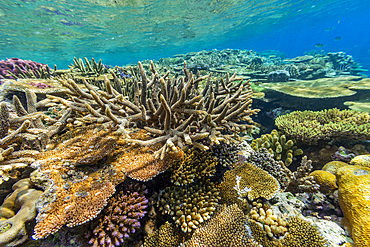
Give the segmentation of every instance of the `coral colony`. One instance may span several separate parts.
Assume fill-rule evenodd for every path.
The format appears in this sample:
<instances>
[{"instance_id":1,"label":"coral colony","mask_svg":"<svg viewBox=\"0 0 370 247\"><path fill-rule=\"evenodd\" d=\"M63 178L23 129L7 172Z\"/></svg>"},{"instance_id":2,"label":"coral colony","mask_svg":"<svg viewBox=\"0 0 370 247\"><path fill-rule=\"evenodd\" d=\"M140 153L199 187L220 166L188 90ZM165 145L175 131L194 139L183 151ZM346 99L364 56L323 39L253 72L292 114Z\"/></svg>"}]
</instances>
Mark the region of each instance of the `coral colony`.
<instances>
[{"instance_id":1,"label":"coral colony","mask_svg":"<svg viewBox=\"0 0 370 247\"><path fill-rule=\"evenodd\" d=\"M252 51L227 49L181 55L156 62L145 61L123 67L104 65L101 60L75 58L69 70L53 70L52 77L48 65L15 58L0 61L1 96L0 113L0 177L2 204L0 208L0 246L141 246L145 247L164 246L252 246L307 246L311 247L348 245L359 247L370 246L370 222L368 193L370 177L370 157L366 146L370 136L370 117L364 102L345 103L359 111L334 109L319 110L287 108L283 98L308 102L307 106L318 100L329 103L336 92L336 102L342 98L370 88L369 80L360 75L361 69L348 54L342 53L313 54L290 59L279 58L278 54L258 54ZM259 133L269 114L268 120L274 122L269 130ZM269 104L269 96L283 105ZM323 90L324 86L333 89L329 92ZM258 102L263 102L260 112Z\"/></svg>"}]
</instances>

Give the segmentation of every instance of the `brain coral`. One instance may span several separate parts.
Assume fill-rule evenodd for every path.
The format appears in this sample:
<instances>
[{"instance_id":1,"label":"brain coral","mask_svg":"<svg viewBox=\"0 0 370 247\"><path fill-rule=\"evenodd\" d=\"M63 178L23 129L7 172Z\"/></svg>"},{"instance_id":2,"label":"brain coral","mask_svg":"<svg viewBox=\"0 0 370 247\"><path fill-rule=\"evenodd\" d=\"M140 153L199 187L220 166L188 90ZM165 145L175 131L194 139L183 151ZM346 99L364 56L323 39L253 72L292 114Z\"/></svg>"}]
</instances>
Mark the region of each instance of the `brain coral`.
<instances>
[{"instance_id":1,"label":"brain coral","mask_svg":"<svg viewBox=\"0 0 370 247\"><path fill-rule=\"evenodd\" d=\"M348 226L356 247L361 247L370 246L370 180L370 168L356 165L349 165L338 168L336 175L339 189L339 203L345 217L345 222Z\"/></svg>"},{"instance_id":2,"label":"brain coral","mask_svg":"<svg viewBox=\"0 0 370 247\"><path fill-rule=\"evenodd\" d=\"M227 247L231 246L236 247L259 247L260 245L253 240L248 231L245 225L247 221L247 216L240 210L236 204L234 204L227 207L224 207L222 211L217 215L207 222L206 225L200 228L196 229L190 240L184 243L182 247L205 247L212 246Z\"/></svg>"},{"instance_id":3,"label":"brain coral","mask_svg":"<svg viewBox=\"0 0 370 247\"><path fill-rule=\"evenodd\" d=\"M309 174L309 176L313 176L316 182L316 183L320 185L320 191L325 194L331 193L333 191L338 188L337 184L336 183L336 176L333 174L327 171L319 170L315 170Z\"/></svg>"},{"instance_id":4,"label":"brain coral","mask_svg":"<svg viewBox=\"0 0 370 247\"><path fill-rule=\"evenodd\" d=\"M133 234L141 227L140 219L145 216L148 202L144 195L147 191L144 185L141 186L137 184L131 184L123 191L121 191L111 198L109 200L106 208L102 212L97 225L92 231L90 239L88 243L91 246L121 246L129 236Z\"/></svg>"},{"instance_id":5,"label":"brain coral","mask_svg":"<svg viewBox=\"0 0 370 247\"><path fill-rule=\"evenodd\" d=\"M358 112L351 110L340 110L335 108L333 109L318 111L296 111L289 114L277 117L275 121L276 126L285 134L289 137L293 138L306 144L315 144L320 140L326 141L333 140L370 140L370 113Z\"/></svg>"},{"instance_id":6,"label":"brain coral","mask_svg":"<svg viewBox=\"0 0 370 247\"><path fill-rule=\"evenodd\" d=\"M355 157L351 160L350 164L355 165L363 166L366 167L370 167L370 155L368 154L366 155L359 155Z\"/></svg>"}]
</instances>

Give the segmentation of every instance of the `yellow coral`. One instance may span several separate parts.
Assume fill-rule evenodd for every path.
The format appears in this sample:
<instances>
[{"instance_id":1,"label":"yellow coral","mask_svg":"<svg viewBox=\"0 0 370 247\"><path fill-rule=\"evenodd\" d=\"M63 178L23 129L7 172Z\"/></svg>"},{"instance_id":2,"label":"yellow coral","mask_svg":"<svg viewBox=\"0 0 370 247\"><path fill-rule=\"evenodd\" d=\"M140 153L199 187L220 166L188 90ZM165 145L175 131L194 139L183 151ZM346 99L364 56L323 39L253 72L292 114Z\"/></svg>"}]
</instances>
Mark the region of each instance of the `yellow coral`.
<instances>
[{"instance_id":1,"label":"yellow coral","mask_svg":"<svg viewBox=\"0 0 370 247\"><path fill-rule=\"evenodd\" d=\"M339 189L339 203L349 227L350 232L356 247L365 247L370 246L370 201L369 197L370 193L370 168L356 165L349 165L338 168L336 176Z\"/></svg>"},{"instance_id":2,"label":"yellow coral","mask_svg":"<svg viewBox=\"0 0 370 247\"><path fill-rule=\"evenodd\" d=\"M369 167L370 169L370 155L368 154L366 155L360 155L355 157L351 160L350 164L355 165L363 166L365 167Z\"/></svg>"},{"instance_id":3,"label":"yellow coral","mask_svg":"<svg viewBox=\"0 0 370 247\"><path fill-rule=\"evenodd\" d=\"M315 178L316 183L320 185L320 191L326 194L331 192L338 188L337 184L336 183L336 176L333 174L327 171L319 170L317 170L313 172L308 175L311 176Z\"/></svg>"},{"instance_id":4,"label":"yellow coral","mask_svg":"<svg viewBox=\"0 0 370 247\"><path fill-rule=\"evenodd\" d=\"M348 165L347 163L340 161L331 161L324 165L325 166L321 169L324 171L330 172L331 173L335 175L336 173L338 168Z\"/></svg>"},{"instance_id":5,"label":"yellow coral","mask_svg":"<svg viewBox=\"0 0 370 247\"><path fill-rule=\"evenodd\" d=\"M243 165L237 167L232 170L226 172L224 176L223 181L220 186L221 196L223 200L228 204L238 203L243 200L244 197L246 197L251 201L256 199L260 197L267 199L272 199L280 189L279 183L275 178L265 171L258 167L248 163L244 163Z\"/></svg>"}]
</instances>

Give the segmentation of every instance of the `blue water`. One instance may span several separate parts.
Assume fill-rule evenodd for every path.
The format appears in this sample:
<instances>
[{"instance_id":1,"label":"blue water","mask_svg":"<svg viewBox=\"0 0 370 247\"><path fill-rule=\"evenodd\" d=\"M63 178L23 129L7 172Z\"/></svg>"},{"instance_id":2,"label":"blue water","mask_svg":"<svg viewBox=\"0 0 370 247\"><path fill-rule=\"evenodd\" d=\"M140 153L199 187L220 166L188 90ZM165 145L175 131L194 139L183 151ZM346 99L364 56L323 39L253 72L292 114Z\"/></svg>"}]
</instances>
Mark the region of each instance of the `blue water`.
<instances>
[{"instance_id":1,"label":"blue water","mask_svg":"<svg viewBox=\"0 0 370 247\"><path fill-rule=\"evenodd\" d=\"M221 0L104 0L58 1L16 1L2 0L0 7L0 60L9 57L18 57L52 65L57 64L59 68L67 68L74 56L101 58L105 64L120 65L145 59L157 59L183 53L205 50L230 48L243 49L251 49L257 51L278 50L290 57L298 56L312 50L335 51L343 51L353 56L355 60L368 69L370 68L370 35L368 28L370 21L370 2L362 0L342 1L327 0L305 1L292 0L288 1L277 0L263 1ZM315 47L319 42L324 47Z\"/></svg>"}]
</instances>

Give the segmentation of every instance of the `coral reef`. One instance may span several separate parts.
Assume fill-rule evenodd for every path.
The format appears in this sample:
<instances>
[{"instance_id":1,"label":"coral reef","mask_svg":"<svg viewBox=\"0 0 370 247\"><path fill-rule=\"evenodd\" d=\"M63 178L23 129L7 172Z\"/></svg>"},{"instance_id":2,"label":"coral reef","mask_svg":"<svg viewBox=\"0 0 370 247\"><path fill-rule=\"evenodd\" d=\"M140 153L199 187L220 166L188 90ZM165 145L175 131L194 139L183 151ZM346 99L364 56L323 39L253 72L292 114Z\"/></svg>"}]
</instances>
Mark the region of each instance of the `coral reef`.
<instances>
[{"instance_id":1,"label":"coral reef","mask_svg":"<svg viewBox=\"0 0 370 247\"><path fill-rule=\"evenodd\" d=\"M126 239L133 235L141 226L140 221L146 214L145 210L147 207L148 201L144 196L147 192L144 185L141 186L137 184L129 184L125 190L126 191L121 191L109 199L106 208L101 213L99 219L98 224L86 238L90 239L88 243L91 246L122 246Z\"/></svg>"},{"instance_id":2,"label":"coral reef","mask_svg":"<svg viewBox=\"0 0 370 247\"><path fill-rule=\"evenodd\" d=\"M247 221L247 217L244 214L242 210L240 210L236 204L234 204L227 207L224 207L221 212L216 215L200 228L196 229L191 238L181 246L186 247L199 247L216 246L225 247L229 246L240 247L260 247L260 245L253 240L245 226Z\"/></svg>"},{"instance_id":3,"label":"coral reef","mask_svg":"<svg viewBox=\"0 0 370 247\"><path fill-rule=\"evenodd\" d=\"M367 167L370 167L370 155L359 155L355 157L350 161L350 164L355 165Z\"/></svg>"},{"instance_id":4,"label":"coral reef","mask_svg":"<svg viewBox=\"0 0 370 247\"><path fill-rule=\"evenodd\" d=\"M246 198L251 201L261 197L267 199L272 199L280 189L280 186L277 180L267 172L255 166L248 163L243 164L231 170L226 172L224 176L223 181L220 185L220 194L224 203L227 205L243 202L243 199Z\"/></svg>"},{"instance_id":5,"label":"coral reef","mask_svg":"<svg viewBox=\"0 0 370 247\"><path fill-rule=\"evenodd\" d=\"M363 247L370 245L370 205L369 201L370 181L370 168L356 165L346 165L338 168L336 172L337 181L339 189L339 203L345 217L343 223L347 226L356 246Z\"/></svg>"},{"instance_id":6,"label":"coral reef","mask_svg":"<svg viewBox=\"0 0 370 247\"><path fill-rule=\"evenodd\" d=\"M175 222L181 229L185 233L194 231L198 226L201 223L211 218L211 216L216 209L219 199L220 201L218 187L208 179L207 180L194 183L183 186L173 186L167 187L160 193L157 205L162 214L169 214Z\"/></svg>"},{"instance_id":7,"label":"coral reef","mask_svg":"<svg viewBox=\"0 0 370 247\"><path fill-rule=\"evenodd\" d=\"M22 179L15 183L12 188L13 189L13 193L9 195L4 201L0 208L0 246L16 246L21 244L26 241L28 237L25 225L27 221L30 221L34 219L36 215L36 209L35 204L42 191L33 189L31 188L30 179Z\"/></svg>"},{"instance_id":8,"label":"coral reef","mask_svg":"<svg viewBox=\"0 0 370 247\"><path fill-rule=\"evenodd\" d=\"M182 159L174 163L173 167L173 171L171 177L171 182L176 185L185 185L194 182L195 179L200 178L204 178L208 177L213 176L216 171L216 162L217 164L216 158L211 157L211 152L205 151L199 151L192 149L187 151Z\"/></svg>"},{"instance_id":9,"label":"coral reef","mask_svg":"<svg viewBox=\"0 0 370 247\"><path fill-rule=\"evenodd\" d=\"M51 74L50 68L45 64L38 63L30 60L25 60L17 58L9 58L11 59L1 60L0 63L0 80L5 78L9 79L26 78L49 78Z\"/></svg>"},{"instance_id":10,"label":"coral reef","mask_svg":"<svg viewBox=\"0 0 370 247\"><path fill-rule=\"evenodd\" d=\"M333 109L318 111L296 111L286 115L280 116L275 120L275 124L283 133L289 137L306 144L316 144L319 140L326 141L332 140L336 141L341 140L366 140L370 139L370 113L362 113L350 110L340 110L335 108Z\"/></svg>"},{"instance_id":11,"label":"coral reef","mask_svg":"<svg viewBox=\"0 0 370 247\"><path fill-rule=\"evenodd\" d=\"M159 246L168 247L178 247L182 240L180 236L180 232L179 229L172 224L168 222L165 222L160 228L151 234L150 234L146 237L144 243L140 246L143 247L155 247Z\"/></svg>"},{"instance_id":12,"label":"coral reef","mask_svg":"<svg viewBox=\"0 0 370 247\"><path fill-rule=\"evenodd\" d=\"M337 186L336 181L336 176L333 174L327 171L321 170L315 170L308 175L311 176L312 176L316 182L320 187L320 191L325 194L328 194L332 192L339 187Z\"/></svg>"},{"instance_id":13,"label":"coral reef","mask_svg":"<svg viewBox=\"0 0 370 247\"><path fill-rule=\"evenodd\" d=\"M272 130L270 134L263 135L259 138L252 140L251 147L256 151L265 148L273 155L275 160L282 160L286 166L289 166L293 161L294 156L302 155L304 152L295 145L295 140L288 140L286 136L276 130Z\"/></svg>"},{"instance_id":14,"label":"coral reef","mask_svg":"<svg viewBox=\"0 0 370 247\"><path fill-rule=\"evenodd\" d=\"M73 64L69 66L72 71L76 71L82 74L83 75L98 75L103 74L108 72L108 70L102 63L101 58L97 63L93 57L91 61L89 61L85 56L84 61L85 59L85 64L81 58L77 59L78 58L74 57L73 62Z\"/></svg>"}]
</instances>

